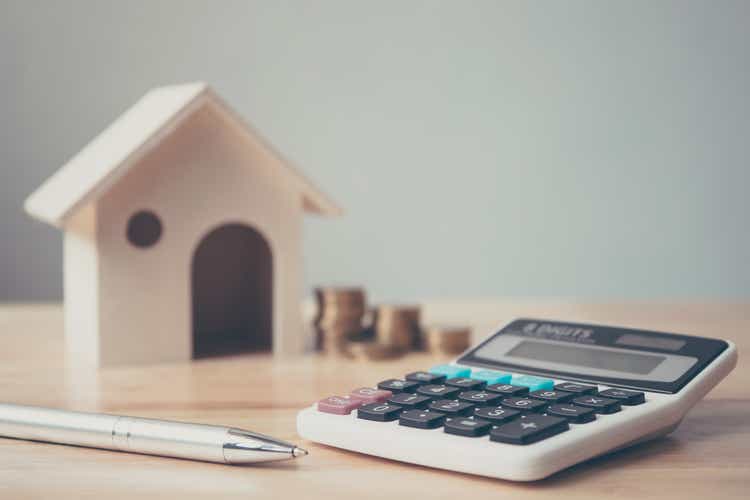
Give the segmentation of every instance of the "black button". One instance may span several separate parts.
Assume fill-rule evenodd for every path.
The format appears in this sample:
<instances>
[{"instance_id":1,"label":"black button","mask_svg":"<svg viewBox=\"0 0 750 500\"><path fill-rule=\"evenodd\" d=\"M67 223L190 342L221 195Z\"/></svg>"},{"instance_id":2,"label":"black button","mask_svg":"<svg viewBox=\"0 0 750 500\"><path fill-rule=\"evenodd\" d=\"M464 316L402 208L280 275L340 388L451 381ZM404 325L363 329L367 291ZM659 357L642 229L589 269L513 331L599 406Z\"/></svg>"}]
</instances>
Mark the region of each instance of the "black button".
<instances>
[{"instance_id":1,"label":"black button","mask_svg":"<svg viewBox=\"0 0 750 500\"><path fill-rule=\"evenodd\" d=\"M569 392L554 390L537 390L529 393L529 397L530 397L546 401L549 403L562 403L567 402L574 398L575 394Z\"/></svg>"},{"instance_id":2,"label":"black button","mask_svg":"<svg viewBox=\"0 0 750 500\"><path fill-rule=\"evenodd\" d=\"M546 411L547 414L565 418L570 422L579 424L589 422L595 420L596 416L596 413L594 409L570 404L556 404L548 407Z\"/></svg>"},{"instance_id":3,"label":"black button","mask_svg":"<svg viewBox=\"0 0 750 500\"><path fill-rule=\"evenodd\" d=\"M467 377L459 377L457 378L448 379L445 384L453 387L457 387L466 390L479 390L483 388L486 384L486 382L479 380L472 379Z\"/></svg>"},{"instance_id":4,"label":"black button","mask_svg":"<svg viewBox=\"0 0 750 500\"><path fill-rule=\"evenodd\" d=\"M545 415L529 414L523 417L495 428L490 432L490 440L505 443L526 445L524 444L530 444L566 431L569 427L567 420L559 417Z\"/></svg>"},{"instance_id":5,"label":"black button","mask_svg":"<svg viewBox=\"0 0 750 500\"><path fill-rule=\"evenodd\" d=\"M596 396L589 395L576 398L571 402L577 405L592 408L598 413L603 414L609 414L619 412L621 408L620 402L618 400Z\"/></svg>"},{"instance_id":6,"label":"black button","mask_svg":"<svg viewBox=\"0 0 750 500\"><path fill-rule=\"evenodd\" d=\"M501 394L505 396L521 396L526 394L529 392L529 388L524 386L519 386L508 384L493 384L487 386L486 389L488 391L495 392Z\"/></svg>"},{"instance_id":7,"label":"black button","mask_svg":"<svg viewBox=\"0 0 750 500\"><path fill-rule=\"evenodd\" d=\"M473 410L474 406L472 404L456 400L440 399L429 404L428 409L450 415L468 415Z\"/></svg>"},{"instance_id":8,"label":"black button","mask_svg":"<svg viewBox=\"0 0 750 500\"><path fill-rule=\"evenodd\" d=\"M569 383L564 383L556 384L555 389L558 390L565 391L573 393L579 396L581 395L592 394L596 393L598 387L593 386L575 383Z\"/></svg>"},{"instance_id":9,"label":"black button","mask_svg":"<svg viewBox=\"0 0 750 500\"><path fill-rule=\"evenodd\" d=\"M357 417L361 419L383 422L393 421L399 418L399 413L404 409L400 406L388 403L370 403L359 407L357 411Z\"/></svg>"},{"instance_id":10,"label":"black button","mask_svg":"<svg viewBox=\"0 0 750 500\"><path fill-rule=\"evenodd\" d=\"M641 404L645 402L645 394L642 392L619 389L609 389L599 392L599 395L609 398L616 399L623 405L630 406Z\"/></svg>"},{"instance_id":11,"label":"black button","mask_svg":"<svg viewBox=\"0 0 750 500\"><path fill-rule=\"evenodd\" d=\"M405 393L395 393L388 400L388 402L410 409L418 409L425 408L431 400L431 398L417 394Z\"/></svg>"},{"instance_id":12,"label":"black button","mask_svg":"<svg viewBox=\"0 0 750 500\"><path fill-rule=\"evenodd\" d=\"M377 384L378 389L387 390L395 393L398 392L415 392L419 385L421 385L417 382L397 379L388 379Z\"/></svg>"},{"instance_id":13,"label":"black button","mask_svg":"<svg viewBox=\"0 0 750 500\"><path fill-rule=\"evenodd\" d=\"M503 397L503 395L486 391L466 391L459 393L458 398L460 400L479 405L498 405Z\"/></svg>"},{"instance_id":14,"label":"black button","mask_svg":"<svg viewBox=\"0 0 750 500\"><path fill-rule=\"evenodd\" d=\"M461 389L444 385L424 385L417 388L417 393L423 395L428 396L434 398L449 399L457 396Z\"/></svg>"},{"instance_id":15,"label":"black button","mask_svg":"<svg viewBox=\"0 0 750 500\"><path fill-rule=\"evenodd\" d=\"M446 375L440 375L434 374L427 372L421 371L417 371L406 375L405 379L409 381L413 381L422 384L442 384L446 379Z\"/></svg>"},{"instance_id":16,"label":"black button","mask_svg":"<svg viewBox=\"0 0 750 500\"><path fill-rule=\"evenodd\" d=\"M496 425L508 422L521 415L522 413L516 410L500 407L492 407L486 406L484 407L478 407L474 409L474 415L481 419L489 421Z\"/></svg>"},{"instance_id":17,"label":"black button","mask_svg":"<svg viewBox=\"0 0 750 500\"><path fill-rule=\"evenodd\" d=\"M451 434L469 437L475 437L487 435L492 427L492 423L471 417L457 417L446 419L444 426L444 432Z\"/></svg>"},{"instance_id":18,"label":"black button","mask_svg":"<svg viewBox=\"0 0 750 500\"><path fill-rule=\"evenodd\" d=\"M399 419L399 424L405 426L413 427L423 429L433 429L439 427L443 424L445 418L444 414L427 410L411 409L402 412Z\"/></svg>"},{"instance_id":19,"label":"black button","mask_svg":"<svg viewBox=\"0 0 750 500\"><path fill-rule=\"evenodd\" d=\"M501 401L502 406L513 409L523 411L541 411L546 407L546 403L539 400L528 398L506 398Z\"/></svg>"}]
</instances>

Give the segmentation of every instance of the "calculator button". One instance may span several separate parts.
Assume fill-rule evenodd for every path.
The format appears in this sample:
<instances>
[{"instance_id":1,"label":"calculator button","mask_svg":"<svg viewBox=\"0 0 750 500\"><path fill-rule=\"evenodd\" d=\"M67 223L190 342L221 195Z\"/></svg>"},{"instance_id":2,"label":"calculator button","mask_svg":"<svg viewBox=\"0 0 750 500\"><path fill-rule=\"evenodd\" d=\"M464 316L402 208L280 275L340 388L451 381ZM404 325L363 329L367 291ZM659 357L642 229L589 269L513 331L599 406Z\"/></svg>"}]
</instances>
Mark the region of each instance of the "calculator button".
<instances>
[{"instance_id":1,"label":"calculator button","mask_svg":"<svg viewBox=\"0 0 750 500\"><path fill-rule=\"evenodd\" d=\"M445 383L445 384L453 387L457 387L466 390L478 390L483 388L487 384L480 380L476 380L472 378L464 377L460 377L456 378L449 378Z\"/></svg>"},{"instance_id":2,"label":"calculator button","mask_svg":"<svg viewBox=\"0 0 750 500\"><path fill-rule=\"evenodd\" d=\"M498 442L523 445L530 444L566 431L569 427L567 420L559 417L544 415L530 414L511 422L504 424L493 429L490 434L490 440Z\"/></svg>"},{"instance_id":3,"label":"calculator button","mask_svg":"<svg viewBox=\"0 0 750 500\"><path fill-rule=\"evenodd\" d=\"M609 398L616 399L623 405L630 406L641 404L645 402L645 394L642 392L619 389L607 389L599 392L599 395Z\"/></svg>"},{"instance_id":4,"label":"calculator button","mask_svg":"<svg viewBox=\"0 0 750 500\"><path fill-rule=\"evenodd\" d=\"M340 415L347 415L362 404L361 401L353 399L347 396L331 396L321 400L317 404L317 409L322 412Z\"/></svg>"},{"instance_id":5,"label":"calculator button","mask_svg":"<svg viewBox=\"0 0 750 500\"><path fill-rule=\"evenodd\" d=\"M555 404L548 407L546 411L547 415L552 415L564 418L570 422L578 424L593 421L596 417L596 411L592 408L588 408L571 404Z\"/></svg>"},{"instance_id":6,"label":"calculator button","mask_svg":"<svg viewBox=\"0 0 750 500\"><path fill-rule=\"evenodd\" d=\"M432 429L442 426L445 419L445 415L441 413L428 410L412 409L401 412L399 419L399 424L403 426L413 427L423 429Z\"/></svg>"},{"instance_id":7,"label":"calculator button","mask_svg":"<svg viewBox=\"0 0 750 500\"><path fill-rule=\"evenodd\" d=\"M447 399L455 397L461 390L457 388L444 385L423 385L417 389L417 393L423 395L435 398Z\"/></svg>"},{"instance_id":8,"label":"calculator button","mask_svg":"<svg viewBox=\"0 0 750 500\"><path fill-rule=\"evenodd\" d=\"M486 391L466 391L459 393L458 398L460 400L479 405L498 405L504 396L503 395Z\"/></svg>"},{"instance_id":9,"label":"calculator button","mask_svg":"<svg viewBox=\"0 0 750 500\"><path fill-rule=\"evenodd\" d=\"M494 392L501 394L505 396L522 396L528 394L530 388L523 386L517 386L509 384L493 384L489 385L485 388L487 391Z\"/></svg>"},{"instance_id":10,"label":"calculator button","mask_svg":"<svg viewBox=\"0 0 750 500\"><path fill-rule=\"evenodd\" d=\"M380 389L390 391L394 393L401 392L415 392L417 387L420 385L418 382L396 379L389 379L379 383L377 387Z\"/></svg>"},{"instance_id":11,"label":"calculator button","mask_svg":"<svg viewBox=\"0 0 750 500\"><path fill-rule=\"evenodd\" d=\"M554 385L554 380L534 376L524 375L514 375L511 380L511 384L515 385L528 387L530 391L541 390L546 390L553 389Z\"/></svg>"},{"instance_id":12,"label":"calculator button","mask_svg":"<svg viewBox=\"0 0 750 500\"><path fill-rule=\"evenodd\" d=\"M363 404L380 402L384 402L392 395L391 391L367 387L364 387L352 390L349 396L353 399L359 400Z\"/></svg>"},{"instance_id":13,"label":"calculator button","mask_svg":"<svg viewBox=\"0 0 750 500\"><path fill-rule=\"evenodd\" d=\"M418 371L406 375L406 380L416 382L419 384L442 384L446 380L446 376L442 375L434 374L423 371Z\"/></svg>"},{"instance_id":14,"label":"calculator button","mask_svg":"<svg viewBox=\"0 0 750 500\"><path fill-rule=\"evenodd\" d=\"M388 399L388 402L410 409L417 409L426 408L432 398L420 395L408 393L396 393Z\"/></svg>"},{"instance_id":15,"label":"calculator button","mask_svg":"<svg viewBox=\"0 0 750 500\"><path fill-rule=\"evenodd\" d=\"M455 400L442 399L429 403L428 409L450 415L466 415L470 414L474 407L474 405L466 402Z\"/></svg>"},{"instance_id":16,"label":"calculator button","mask_svg":"<svg viewBox=\"0 0 750 500\"><path fill-rule=\"evenodd\" d=\"M492 370L473 370L470 376L474 379L483 381L487 384L506 384L511 381L512 375L508 373L501 372Z\"/></svg>"},{"instance_id":17,"label":"calculator button","mask_svg":"<svg viewBox=\"0 0 750 500\"><path fill-rule=\"evenodd\" d=\"M453 418L446 418L444 425L444 432L450 434L468 437L476 437L483 436L489 433L492 427L492 423L471 417L457 417Z\"/></svg>"},{"instance_id":18,"label":"calculator button","mask_svg":"<svg viewBox=\"0 0 750 500\"><path fill-rule=\"evenodd\" d=\"M506 398L501 401L501 405L507 408L523 411L542 411L546 406L546 402L529 398L517 398Z\"/></svg>"},{"instance_id":19,"label":"calculator button","mask_svg":"<svg viewBox=\"0 0 750 500\"><path fill-rule=\"evenodd\" d=\"M357 411L357 417L361 419L383 422L393 421L399 418L399 414L404 409L400 406L388 403L370 403L359 407Z\"/></svg>"},{"instance_id":20,"label":"calculator button","mask_svg":"<svg viewBox=\"0 0 750 500\"><path fill-rule=\"evenodd\" d=\"M596 393L598 387L593 386L575 383L560 383L555 386L555 389L573 393L579 396L585 395L592 394Z\"/></svg>"},{"instance_id":21,"label":"calculator button","mask_svg":"<svg viewBox=\"0 0 750 500\"><path fill-rule=\"evenodd\" d=\"M567 392L554 390L538 390L530 392L528 396L537 399L543 400L549 403L562 403L567 402L574 398L575 394Z\"/></svg>"},{"instance_id":22,"label":"calculator button","mask_svg":"<svg viewBox=\"0 0 750 500\"><path fill-rule=\"evenodd\" d=\"M464 377L468 377L471 373L471 368L461 366L444 364L445 365L436 365L429 369L429 373L440 375L444 375L448 378Z\"/></svg>"},{"instance_id":23,"label":"calculator button","mask_svg":"<svg viewBox=\"0 0 750 500\"><path fill-rule=\"evenodd\" d=\"M480 418L491 422L495 425L499 425L508 422L521 415L521 412L512 409L500 407L484 406L486 407L478 407L474 409L474 415Z\"/></svg>"},{"instance_id":24,"label":"calculator button","mask_svg":"<svg viewBox=\"0 0 750 500\"><path fill-rule=\"evenodd\" d=\"M576 405L582 406L594 409L598 414L609 414L619 412L621 408L620 402L618 400L596 396L588 395L573 399L572 403Z\"/></svg>"}]
</instances>

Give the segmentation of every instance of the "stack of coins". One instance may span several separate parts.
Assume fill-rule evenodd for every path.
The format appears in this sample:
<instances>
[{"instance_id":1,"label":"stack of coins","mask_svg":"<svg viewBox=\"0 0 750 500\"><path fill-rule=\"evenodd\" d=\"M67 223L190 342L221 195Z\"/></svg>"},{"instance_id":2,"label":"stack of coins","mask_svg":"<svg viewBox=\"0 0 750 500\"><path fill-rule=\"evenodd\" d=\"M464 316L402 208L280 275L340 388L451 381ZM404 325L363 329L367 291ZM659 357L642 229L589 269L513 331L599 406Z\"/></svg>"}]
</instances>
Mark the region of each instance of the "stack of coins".
<instances>
[{"instance_id":1,"label":"stack of coins","mask_svg":"<svg viewBox=\"0 0 750 500\"><path fill-rule=\"evenodd\" d=\"M374 329L376 342L398 351L408 351L419 347L420 332L419 328L420 318L420 310L419 306L397 305L379 305L374 312Z\"/></svg>"},{"instance_id":2,"label":"stack of coins","mask_svg":"<svg viewBox=\"0 0 750 500\"><path fill-rule=\"evenodd\" d=\"M316 349L329 354L337 354L346 355L348 351L348 345L351 338L361 335L362 329L362 320L366 307L366 299L364 289L356 287L323 287L315 289L315 293L318 306L318 314L315 321L316 333Z\"/></svg>"},{"instance_id":3,"label":"stack of coins","mask_svg":"<svg viewBox=\"0 0 750 500\"><path fill-rule=\"evenodd\" d=\"M471 328L462 326L432 325L424 329L423 336L423 342L425 349L431 353L441 355L451 355L458 354L468 349L471 335Z\"/></svg>"}]
</instances>

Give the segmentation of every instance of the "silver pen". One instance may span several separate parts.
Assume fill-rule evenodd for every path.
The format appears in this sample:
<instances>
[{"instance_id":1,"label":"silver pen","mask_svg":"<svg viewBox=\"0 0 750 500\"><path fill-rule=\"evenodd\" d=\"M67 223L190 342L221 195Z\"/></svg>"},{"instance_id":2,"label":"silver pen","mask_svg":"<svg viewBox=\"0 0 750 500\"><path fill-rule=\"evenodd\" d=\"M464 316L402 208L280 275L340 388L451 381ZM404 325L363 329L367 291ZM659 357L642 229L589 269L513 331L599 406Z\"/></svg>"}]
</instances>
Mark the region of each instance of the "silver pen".
<instances>
[{"instance_id":1,"label":"silver pen","mask_svg":"<svg viewBox=\"0 0 750 500\"><path fill-rule=\"evenodd\" d=\"M67 411L47 408L9 404L0 404L0 436L12 438L105 449L127 452L231 464L247 464L289 459L307 455L306 451L290 443L237 428L123 416Z\"/></svg>"}]
</instances>

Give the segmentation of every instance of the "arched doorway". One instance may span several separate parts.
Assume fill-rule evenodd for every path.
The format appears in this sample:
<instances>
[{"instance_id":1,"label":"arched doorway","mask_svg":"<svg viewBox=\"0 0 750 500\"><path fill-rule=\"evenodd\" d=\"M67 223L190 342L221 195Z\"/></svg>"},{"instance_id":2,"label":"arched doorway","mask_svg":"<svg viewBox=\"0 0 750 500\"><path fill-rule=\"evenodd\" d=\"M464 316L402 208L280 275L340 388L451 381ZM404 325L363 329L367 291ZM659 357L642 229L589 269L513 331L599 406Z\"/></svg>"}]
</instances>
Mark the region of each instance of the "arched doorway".
<instances>
[{"instance_id":1,"label":"arched doorway","mask_svg":"<svg viewBox=\"0 0 750 500\"><path fill-rule=\"evenodd\" d=\"M251 227L240 224L227 224L213 230L202 239L193 255L192 270L193 347L193 359L252 351L270 350L272 338L272 256L270 247L264 237Z\"/></svg>"}]
</instances>

